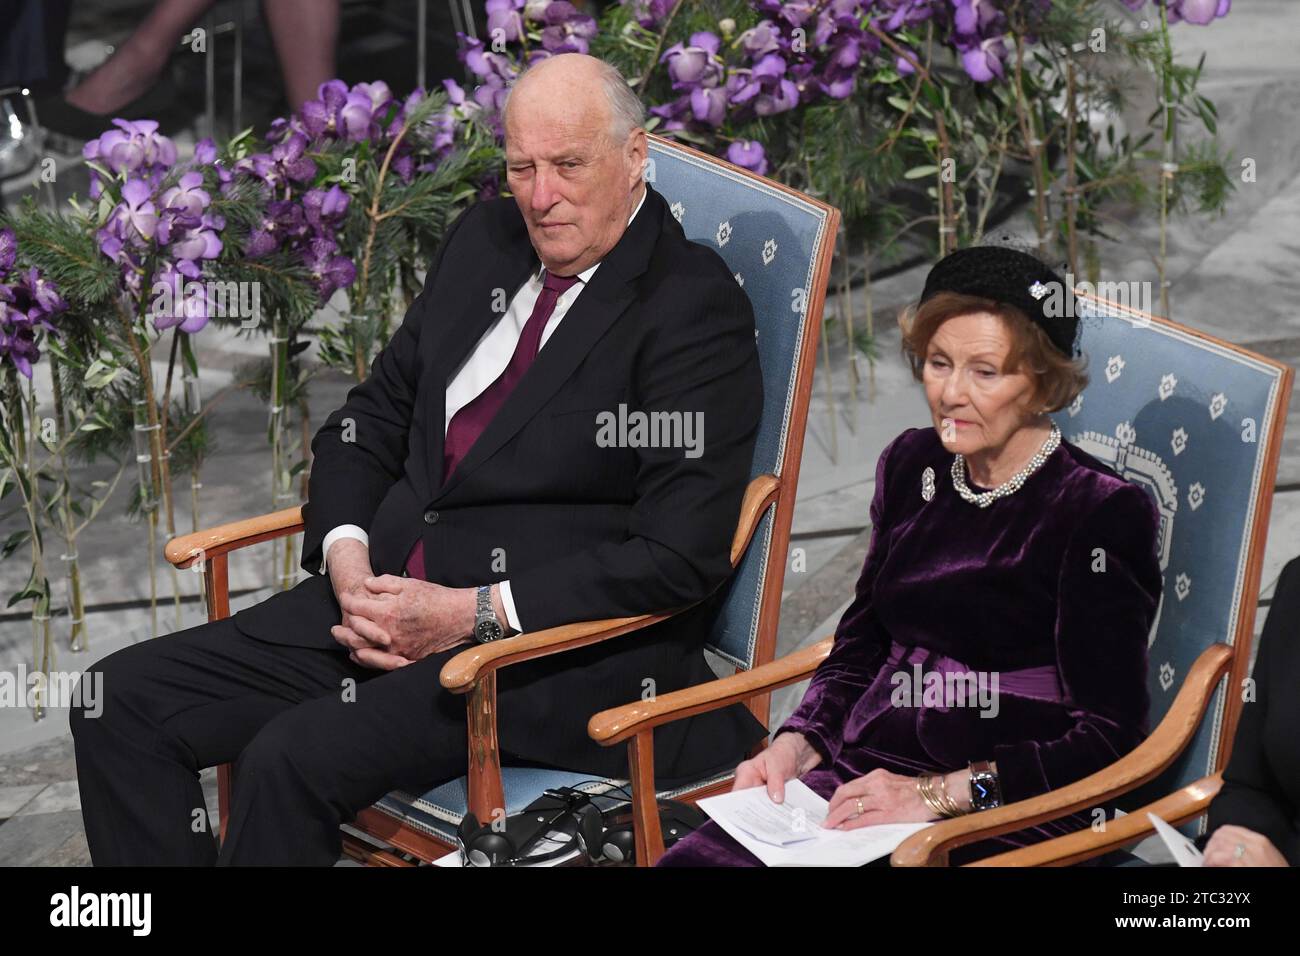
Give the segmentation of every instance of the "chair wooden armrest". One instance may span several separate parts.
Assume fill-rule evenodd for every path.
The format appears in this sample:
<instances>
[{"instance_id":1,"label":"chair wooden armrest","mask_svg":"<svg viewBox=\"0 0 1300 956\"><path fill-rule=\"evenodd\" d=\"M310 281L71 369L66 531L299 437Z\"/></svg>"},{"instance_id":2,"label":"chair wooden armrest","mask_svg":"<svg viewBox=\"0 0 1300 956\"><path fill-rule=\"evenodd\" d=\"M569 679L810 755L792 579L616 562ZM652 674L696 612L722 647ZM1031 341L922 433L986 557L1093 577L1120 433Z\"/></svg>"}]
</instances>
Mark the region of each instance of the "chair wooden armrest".
<instances>
[{"instance_id":1,"label":"chair wooden armrest","mask_svg":"<svg viewBox=\"0 0 1300 956\"><path fill-rule=\"evenodd\" d=\"M210 559L263 541L296 533L303 530L302 507L295 507L236 521L170 539L165 548L165 558L178 568L185 569L199 559Z\"/></svg>"},{"instance_id":2,"label":"chair wooden armrest","mask_svg":"<svg viewBox=\"0 0 1300 956\"><path fill-rule=\"evenodd\" d=\"M606 747L627 740L629 750L629 781L633 811L636 859L640 865L653 865L665 853L654 783L653 730L659 725L751 698L810 676L831 651L833 636L779 659L736 674L659 696L650 701L640 701L593 714L588 725L589 736Z\"/></svg>"},{"instance_id":3,"label":"chair wooden armrest","mask_svg":"<svg viewBox=\"0 0 1300 956\"><path fill-rule=\"evenodd\" d=\"M830 652L834 638L828 637L808 647L752 669L659 696L609 709L593 715L588 724L589 735L603 746L611 746L666 723L739 702L809 677Z\"/></svg>"},{"instance_id":4,"label":"chair wooden armrest","mask_svg":"<svg viewBox=\"0 0 1300 956\"><path fill-rule=\"evenodd\" d=\"M1154 827L1147 817L1149 811L1172 825L1178 825L1194 819L1205 813L1222 786L1221 772L1200 779L1155 801L1114 820L1107 820L1102 831L1090 828L972 862L969 866L1068 866L1139 841L1154 832Z\"/></svg>"},{"instance_id":5,"label":"chair wooden armrest","mask_svg":"<svg viewBox=\"0 0 1300 956\"><path fill-rule=\"evenodd\" d=\"M509 665L582 647L647 627L687 610L690 606L666 612L567 624L535 632L527 632L487 644L473 646L452 658L443 667L439 678L443 686L455 693L469 693L477 680ZM771 475L760 475L747 486L730 552L732 568L738 564L756 530L762 515L775 499L780 487L780 480Z\"/></svg>"},{"instance_id":6,"label":"chair wooden armrest","mask_svg":"<svg viewBox=\"0 0 1300 956\"><path fill-rule=\"evenodd\" d=\"M575 623L518 635L488 644L471 646L445 663L439 675L442 686L455 693L468 694L467 705L469 752L467 808L480 820L491 819L494 812L506 806L501 776L496 710L496 671L501 667L582 647L635 631L687 610L683 608L660 613ZM730 552L732 568L738 564L756 530L763 514L775 501L780 489L780 479L767 474L756 477L747 486Z\"/></svg>"},{"instance_id":7,"label":"chair wooden armrest","mask_svg":"<svg viewBox=\"0 0 1300 956\"><path fill-rule=\"evenodd\" d=\"M486 644L473 645L445 663L440 673L441 685L454 693L462 694L471 692L476 682L493 674L500 668L516 663L579 648L643 628L671 617L680 612L674 611L659 614L607 619L569 624L533 632L526 632Z\"/></svg>"},{"instance_id":8,"label":"chair wooden armrest","mask_svg":"<svg viewBox=\"0 0 1300 956\"><path fill-rule=\"evenodd\" d=\"M1097 805L1132 790L1157 776L1177 758L1196 732L1216 686L1232 665L1233 648L1217 642L1203 651L1189 671L1175 699L1159 726L1139 746L1106 768L1066 786L998 808L940 821L914 834L897 847L890 859L893 866L947 866L950 850L975 841L1019 830Z\"/></svg>"}]
</instances>

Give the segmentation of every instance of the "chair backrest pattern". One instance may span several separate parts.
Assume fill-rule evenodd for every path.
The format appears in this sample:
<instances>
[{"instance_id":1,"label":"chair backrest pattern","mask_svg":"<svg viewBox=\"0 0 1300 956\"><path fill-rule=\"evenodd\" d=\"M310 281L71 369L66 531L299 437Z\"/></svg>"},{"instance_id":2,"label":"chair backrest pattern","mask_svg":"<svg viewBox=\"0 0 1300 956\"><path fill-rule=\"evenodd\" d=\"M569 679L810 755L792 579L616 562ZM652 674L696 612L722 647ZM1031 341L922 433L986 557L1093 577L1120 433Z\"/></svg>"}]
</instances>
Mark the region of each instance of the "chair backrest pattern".
<instances>
[{"instance_id":1,"label":"chair backrest pattern","mask_svg":"<svg viewBox=\"0 0 1300 956\"><path fill-rule=\"evenodd\" d=\"M710 649L741 668L755 664L763 599L774 586L780 592L784 574L784 556L774 554L774 543L784 552L803 436L812 365L807 359L815 353L825 289L830 250L834 245L838 213L830 207L728 163L673 142L651 136L646 177L667 202L687 237L719 252L753 303L764 390L763 408L750 478L769 472L782 479L785 500L766 512L744 557L726 586L728 590L710 640Z\"/></svg>"},{"instance_id":2,"label":"chair backrest pattern","mask_svg":"<svg viewBox=\"0 0 1300 956\"><path fill-rule=\"evenodd\" d=\"M1264 541L1291 375L1286 367L1241 348L1113 302L1080 297L1081 348L1088 357L1089 385L1074 402L1053 415L1066 439L1150 492L1161 516L1158 545L1165 586L1149 639L1150 730L1162 720L1195 659L1216 641L1239 648L1233 674L1243 674L1252 636ZM1140 794L1167 793L1220 768L1231 742L1223 740L1225 728L1234 727L1243 689L1224 680L1192 742L1174 766Z\"/></svg>"}]
</instances>

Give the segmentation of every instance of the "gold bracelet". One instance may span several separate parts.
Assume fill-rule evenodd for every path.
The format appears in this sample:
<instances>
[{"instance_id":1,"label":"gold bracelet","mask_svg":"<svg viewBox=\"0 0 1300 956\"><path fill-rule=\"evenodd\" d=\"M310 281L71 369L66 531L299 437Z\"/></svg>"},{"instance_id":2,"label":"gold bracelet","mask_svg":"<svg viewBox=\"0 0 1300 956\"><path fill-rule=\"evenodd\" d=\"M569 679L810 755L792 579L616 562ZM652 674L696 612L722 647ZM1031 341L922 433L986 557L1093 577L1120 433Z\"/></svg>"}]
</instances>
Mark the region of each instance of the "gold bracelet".
<instances>
[{"instance_id":1,"label":"gold bracelet","mask_svg":"<svg viewBox=\"0 0 1300 956\"><path fill-rule=\"evenodd\" d=\"M932 775L922 775L917 778L917 788L924 801L931 810L942 818L948 818L949 814L943 805L939 802L932 789L933 779Z\"/></svg>"},{"instance_id":2,"label":"gold bracelet","mask_svg":"<svg viewBox=\"0 0 1300 956\"><path fill-rule=\"evenodd\" d=\"M963 810L949 794L946 788L946 774L939 775L940 783L940 800L950 809L952 817L962 815L970 811Z\"/></svg>"},{"instance_id":3,"label":"gold bracelet","mask_svg":"<svg viewBox=\"0 0 1300 956\"><path fill-rule=\"evenodd\" d=\"M923 800L933 813L940 813L939 809L934 806L928 791L927 782L928 778L924 775L919 775L916 779L916 788Z\"/></svg>"}]
</instances>

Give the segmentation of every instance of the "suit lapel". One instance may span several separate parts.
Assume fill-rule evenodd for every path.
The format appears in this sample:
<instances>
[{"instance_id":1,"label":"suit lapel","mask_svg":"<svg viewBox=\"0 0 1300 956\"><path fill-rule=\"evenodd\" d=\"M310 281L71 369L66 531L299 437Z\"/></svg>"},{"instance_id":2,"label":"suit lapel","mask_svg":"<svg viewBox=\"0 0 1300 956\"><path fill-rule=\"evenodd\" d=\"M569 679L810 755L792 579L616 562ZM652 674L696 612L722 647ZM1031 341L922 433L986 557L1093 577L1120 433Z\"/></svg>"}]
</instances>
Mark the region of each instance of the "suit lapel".
<instances>
[{"instance_id":1,"label":"suit lapel","mask_svg":"<svg viewBox=\"0 0 1300 956\"><path fill-rule=\"evenodd\" d=\"M543 407L574 371L595 344L636 299L635 279L645 271L661 230L666 203L646 183L647 195L644 205L559 324L511 394L457 466L444 487L440 487L443 457L446 379L472 349L496 315L491 313L467 323L450 338L443 352L450 360L437 366L435 381L444 384L431 390L431 404L436 406L436 415L429 420L435 432L429 444L435 456L431 463L430 480L436 500L453 493L471 473L508 441ZM498 259L494 275L507 275L507 292L512 295L539 264L517 207L511 223L512 236L522 233L526 250L511 242L508 253ZM481 282L485 297L494 285L490 276Z\"/></svg>"}]
</instances>

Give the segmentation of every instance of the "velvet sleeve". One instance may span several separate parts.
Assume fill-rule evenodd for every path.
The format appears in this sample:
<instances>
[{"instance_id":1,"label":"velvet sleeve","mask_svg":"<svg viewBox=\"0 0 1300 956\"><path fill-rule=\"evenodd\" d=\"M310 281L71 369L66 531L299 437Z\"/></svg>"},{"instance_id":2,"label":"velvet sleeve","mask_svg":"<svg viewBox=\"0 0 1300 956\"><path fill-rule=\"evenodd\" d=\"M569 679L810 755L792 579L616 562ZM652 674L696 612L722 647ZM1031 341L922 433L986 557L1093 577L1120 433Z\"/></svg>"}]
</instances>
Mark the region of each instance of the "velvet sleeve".
<instances>
[{"instance_id":1,"label":"velvet sleeve","mask_svg":"<svg viewBox=\"0 0 1300 956\"><path fill-rule=\"evenodd\" d=\"M1255 683L1255 698L1243 703L1231 756L1223 774L1223 785L1209 807L1207 838L1220 826L1227 824L1240 826L1262 834L1284 855L1292 866L1300 865L1300 843L1287 811L1288 801L1268 759L1265 749L1265 726L1273 690L1285 687L1295 687L1300 679L1300 673L1281 674L1276 670L1283 662L1273 651L1274 640L1285 635L1280 629L1270 638L1270 627L1266 626L1262 634L1253 672ZM1300 563L1292 561L1288 569L1300 575Z\"/></svg>"},{"instance_id":2,"label":"velvet sleeve","mask_svg":"<svg viewBox=\"0 0 1300 956\"><path fill-rule=\"evenodd\" d=\"M1146 737L1149 697L1146 680L1148 638L1163 586L1156 545L1160 515L1147 492L1128 482L1101 500L1070 534L1059 573L1055 639L1058 675L1072 727L1056 739L1031 739L993 747L1004 803L1015 802L1068 784L1101 770L1133 749Z\"/></svg>"},{"instance_id":3,"label":"velvet sleeve","mask_svg":"<svg viewBox=\"0 0 1300 956\"><path fill-rule=\"evenodd\" d=\"M772 738L786 732L801 732L828 765L835 761L842 746L844 726L852 707L871 684L885 656L888 644L875 617L873 605L874 582L887 554L887 517L884 512L887 466L891 453L908 433L917 429L909 429L892 441L882 452L877 462L874 493L869 512L872 529L868 550L853 601L842 616L835 633L832 650L818 667L799 706Z\"/></svg>"}]
</instances>

